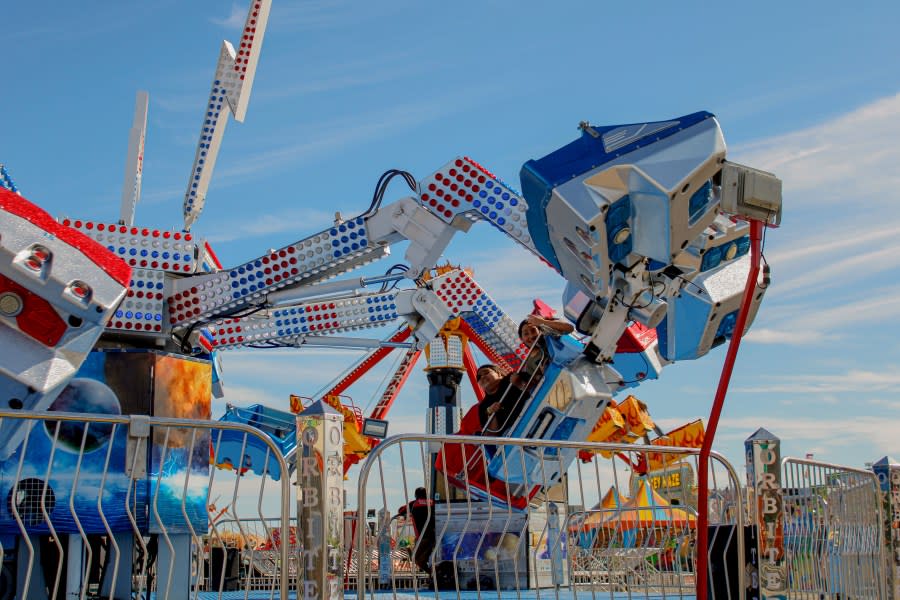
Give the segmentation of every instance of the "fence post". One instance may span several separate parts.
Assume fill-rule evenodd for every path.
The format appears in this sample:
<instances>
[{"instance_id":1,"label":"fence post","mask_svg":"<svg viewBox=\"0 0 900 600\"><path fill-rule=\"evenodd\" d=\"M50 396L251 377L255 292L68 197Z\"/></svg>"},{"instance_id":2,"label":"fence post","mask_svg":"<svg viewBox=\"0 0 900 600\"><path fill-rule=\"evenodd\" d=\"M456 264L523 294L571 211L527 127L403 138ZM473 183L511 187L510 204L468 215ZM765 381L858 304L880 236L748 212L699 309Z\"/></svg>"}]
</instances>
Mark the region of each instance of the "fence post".
<instances>
[{"instance_id":1,"label":"fence post","mask_svg":"<svg viewBox=\"0 0 900 600\"><path fill-rule=\"evenodd\" d=\"M884 567L887 572L887 584L890 591L889 597L895 600L900 600L900 462L886 456L872 465L872 469L877 476L883 500L883 508L885 523L885 540L886 552L888 560Z\"/></svg>"},{"instance_id":2,"label":"fence post","mask_svg":"<svg viewBox=\"0 0 900 600\"><path fill-rule=\"evenodd\" d=\"M745 448L749 486L752 491L752 499L751 518L758 530L758 555L760 599L777 598L782 599L786 597L787 578L783 528L784 514L781 480L780 439L761 427L745 441Z\"/></svg>"},{"instance_id":3,"label":"fence post","mask_svg":"<svg viewBox=\"0 0 900 600\"><path fill-rule=\"evenodd\" d=\"M298 501L297 512L298 516L297 541L301 548L298 573L301 586L297 597L303 600L338 599L343 598L343 444L343 416L320 399L297 416L297 427L300 450L297 454Z\"/></svg>"}]
</instances>

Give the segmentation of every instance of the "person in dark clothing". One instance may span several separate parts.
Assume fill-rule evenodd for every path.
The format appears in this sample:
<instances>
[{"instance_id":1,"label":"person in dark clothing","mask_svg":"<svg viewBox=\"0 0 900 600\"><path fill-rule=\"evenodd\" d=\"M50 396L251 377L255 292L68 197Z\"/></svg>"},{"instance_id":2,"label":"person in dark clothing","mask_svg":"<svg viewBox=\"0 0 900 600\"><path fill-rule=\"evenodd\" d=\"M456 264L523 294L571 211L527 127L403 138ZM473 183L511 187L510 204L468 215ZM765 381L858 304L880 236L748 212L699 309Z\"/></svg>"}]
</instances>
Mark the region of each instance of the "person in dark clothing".
<instances>
[{"instance_id":1,"label":"person in dark clothing","mask_svg":"<svg viewBox=\"0 0 900 600\"><path fill-rule=\"evenodd\" d=\"M499 435L511 426L522 410L524 402L522 402L523 392L520 375L516 373L503 374L502 370L495 365L482 365L476 372L476 380L486 394L479 404L479 415L481 419L483 433L487 435Z\"/></svg>"},{"instance_id":2,"label":"person in dark clothing","mask_svg":"<svg viewBox=\"0 0 900 600\"><path fill-rule=\"evenodd\" d=\"M427 490L423 487L417 487L414 493L414 499L399 509L398 513L412 519L416 537L413 559L417 566L423 571L431 573L431 557L435 544L435 530L434 501L428 498Z\"/></svg>"}]
</instances>

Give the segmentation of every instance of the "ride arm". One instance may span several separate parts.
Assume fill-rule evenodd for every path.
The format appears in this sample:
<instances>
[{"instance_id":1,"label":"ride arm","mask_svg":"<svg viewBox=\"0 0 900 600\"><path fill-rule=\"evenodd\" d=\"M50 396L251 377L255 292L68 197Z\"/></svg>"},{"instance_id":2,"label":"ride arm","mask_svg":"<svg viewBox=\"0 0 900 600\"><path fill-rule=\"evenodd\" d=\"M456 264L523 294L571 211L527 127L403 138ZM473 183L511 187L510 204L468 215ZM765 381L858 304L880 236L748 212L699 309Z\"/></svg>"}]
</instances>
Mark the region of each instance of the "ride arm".
<instances>
[{"instance_id":1,"label":"ride arm","mask_svg":"<svg viewBox=\"0 0 900 600\"><path fill-rule=\"evenodd\" d=\"M356 338L339 338L337 342L355 343L357 347L376 348L359 368L364 368L373 360L379 360L394 347L413 347L421 349L434 338L447 321L456 315L462 318L461 328L470 340L477 345L490 360L510 370L516 369L528 351L517 339L516 324L484 291L468 272L454 269L430 279L419 288L368 293L357 293L343 297L325 298L262 311L240 318L219 320L194 332L194 341L202 337L212 349L225 349L243 346L256 347L292 346L337 344L334 336L379 327L403 319L407 324L387 341ZM410 334L414 334L414 341L406 341Z\"/></svg>"},{"instance_id":2,"label":"ride arm","mask_svg":"<svg viewBox=\"0 0 900 600\"><path fill-rule=\"evenodd\" d=\"M271 0L251 0L238 50L228 41L223 40L208 101L204 111L198 143L183 203L184 231L188 231L199 216L204 207L207 188L211 179L229 115L233 115L236 121L243 122L247 109L256 68L271 6Z\"/></svg>"},{"instance_id":3,"label":"ride arm","mask_svg":"<svg viewBox=\"0 0 900 600\"><path fill-rule=\"evenodd\" d=\"M321 287L322 282L385 257L390 253L390 244L404 240L410 241L405 257L409 266L404 276L413 280L432 267L456 231L467 230L471 222L444 223L410 197L347 220L339 220L330 228L230 269L211 274L190 276L172 281L169 296L171 326L182 327L226 317L275 304L290 304L309 297L351 290L360 286L359 278Z\"/></svg>"}]
</instances>

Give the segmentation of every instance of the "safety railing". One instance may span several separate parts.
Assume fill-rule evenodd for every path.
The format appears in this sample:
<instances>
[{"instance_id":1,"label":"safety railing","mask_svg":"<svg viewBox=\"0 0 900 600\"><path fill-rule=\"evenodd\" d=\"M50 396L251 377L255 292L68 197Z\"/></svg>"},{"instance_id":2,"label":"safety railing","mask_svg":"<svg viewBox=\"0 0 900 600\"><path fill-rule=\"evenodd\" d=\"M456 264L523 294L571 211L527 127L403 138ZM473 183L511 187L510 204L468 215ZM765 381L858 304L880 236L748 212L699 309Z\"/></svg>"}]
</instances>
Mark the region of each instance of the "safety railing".
<instances>
[{"instance_id":1,"label":"safety railing","mask_svg":"<svg viewBox=\"0 0 900 600\"><path fill-rule=\"evenodd\" d=\"M849 597L867 599L883 599L888 597L881 492L874 472L799 458L784 458L781 463L784 510L783 535L787 566L787 591L789 597Z\"/></svg>"},{"instance_id":2,"label":"safety railing","mask_svg":"<svg viewBox=\"0 0 900 600\"><path fill-rule=\"evenodd\" d=\"M464 597L617 596L656 598L695 596L698 450L652 446L454 436L402 435L383 441L363 465L356 488L345 488L352 510L344 512L342 573L345 595L359 597L376 593ZM156 598L295 597L301 590L303 537L292 492L296 477L267 435L241 424L132 416L0 412L0 419L23 419L25 436L19 448L0 463L0 598ZM806 460L784 459L780 478L788 598L848 597L887 598L882 505L877 479L871 472ZM745 500L733 467L714 453L708 479L710 598L736 600L752 582L752 547L745 548ZM569 460L585 449L594 456L589 461ZM421 486L426 494L418 503L413 490Z\"/></svg>"},{"instance_id":3,"label":"safety railing","mask_svg":"<svg viewBox=\"0 0 900 600\"><path fill-rule=\"evenodd\" d=\"M472 594L553 595L564 589L587 597L624 592L634 597L693 597L695 593L696 477L699 450L653 446L454 436L400 435L381 442L362 467L357 488L356 515L369 515L368 535L356 536L350 556L363 557L347 575L348 588L359 596L384 591L430 596ZM720 455L712 455L708 513L711 526L709 561L712 568L711 598L737 599L744 588L744 503L736 472ZM568 461L582 449L598 453L590 462ZM426 497L417 498L416 488L424 488Z\"/></svg>"},{"instance_id":4,"label":"safety railing","mask_svg":"<svg viewBox=\"0 0 900 600\"><path fill-rule=\"evenodd\" d=\"M268 589L270 597L288 597L290 569L280 568L294 561L289 545L280 543L291 536L290 521L297 507L291 500L290 468L270 439L249 425L155 417L53 412L26 413L0 412L0 420L24 419L25 438L17 450L0 463L0 556L3 566L0 590L9 598L217 598L231 590Z\"/></svg>"}]
</instances>

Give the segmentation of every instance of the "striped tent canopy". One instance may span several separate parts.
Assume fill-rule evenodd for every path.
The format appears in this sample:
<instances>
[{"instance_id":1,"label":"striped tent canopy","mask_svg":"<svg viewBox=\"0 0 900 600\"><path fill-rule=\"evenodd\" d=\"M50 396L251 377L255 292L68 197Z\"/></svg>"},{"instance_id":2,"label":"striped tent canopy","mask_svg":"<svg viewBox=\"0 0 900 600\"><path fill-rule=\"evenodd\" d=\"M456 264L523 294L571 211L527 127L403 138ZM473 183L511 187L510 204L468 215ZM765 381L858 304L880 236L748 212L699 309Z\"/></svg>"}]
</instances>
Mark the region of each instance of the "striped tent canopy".
<instances>
[{"instance_id":1,"label":"striped tent canopy","mask_svg":"<svg viewBox=\"0 0 900 600\"><path fill-rule=\"evenodd\" d=\"M625 528L644 527L655 527L671 525L681 526L694 524L696 518L684 509L674 507L661 496L655 492L646 478L642 478L633 497L621 506L619 510L605 512L604 518L601 523L603 527L621 527Z\"/></svg>"},{"instance_id":2,"label":"striped tent canopy","mask_svg":"<svg viewBox=\"0 0 900 600\"><path fill-rule=\"evenodd\" d=\"M577 525L586 530L597 527L617 510L626 505L629 499L619 493L618 489L613 485L598 503L587 512L583 519L580 519Z\"/></svg>"},{"instance_id":3,"label":"striped tent canopy","mask_svg":"<svg viewBox=\"0 0 900 600\"><path fill-rule=\"evenodd\" d=\"M607 492L598 504L593 509L609 509L618 508L624 506L629 500L628 498L620 494L618 490L615 486L611 486Z\"/></svg>"}]
</instances>

